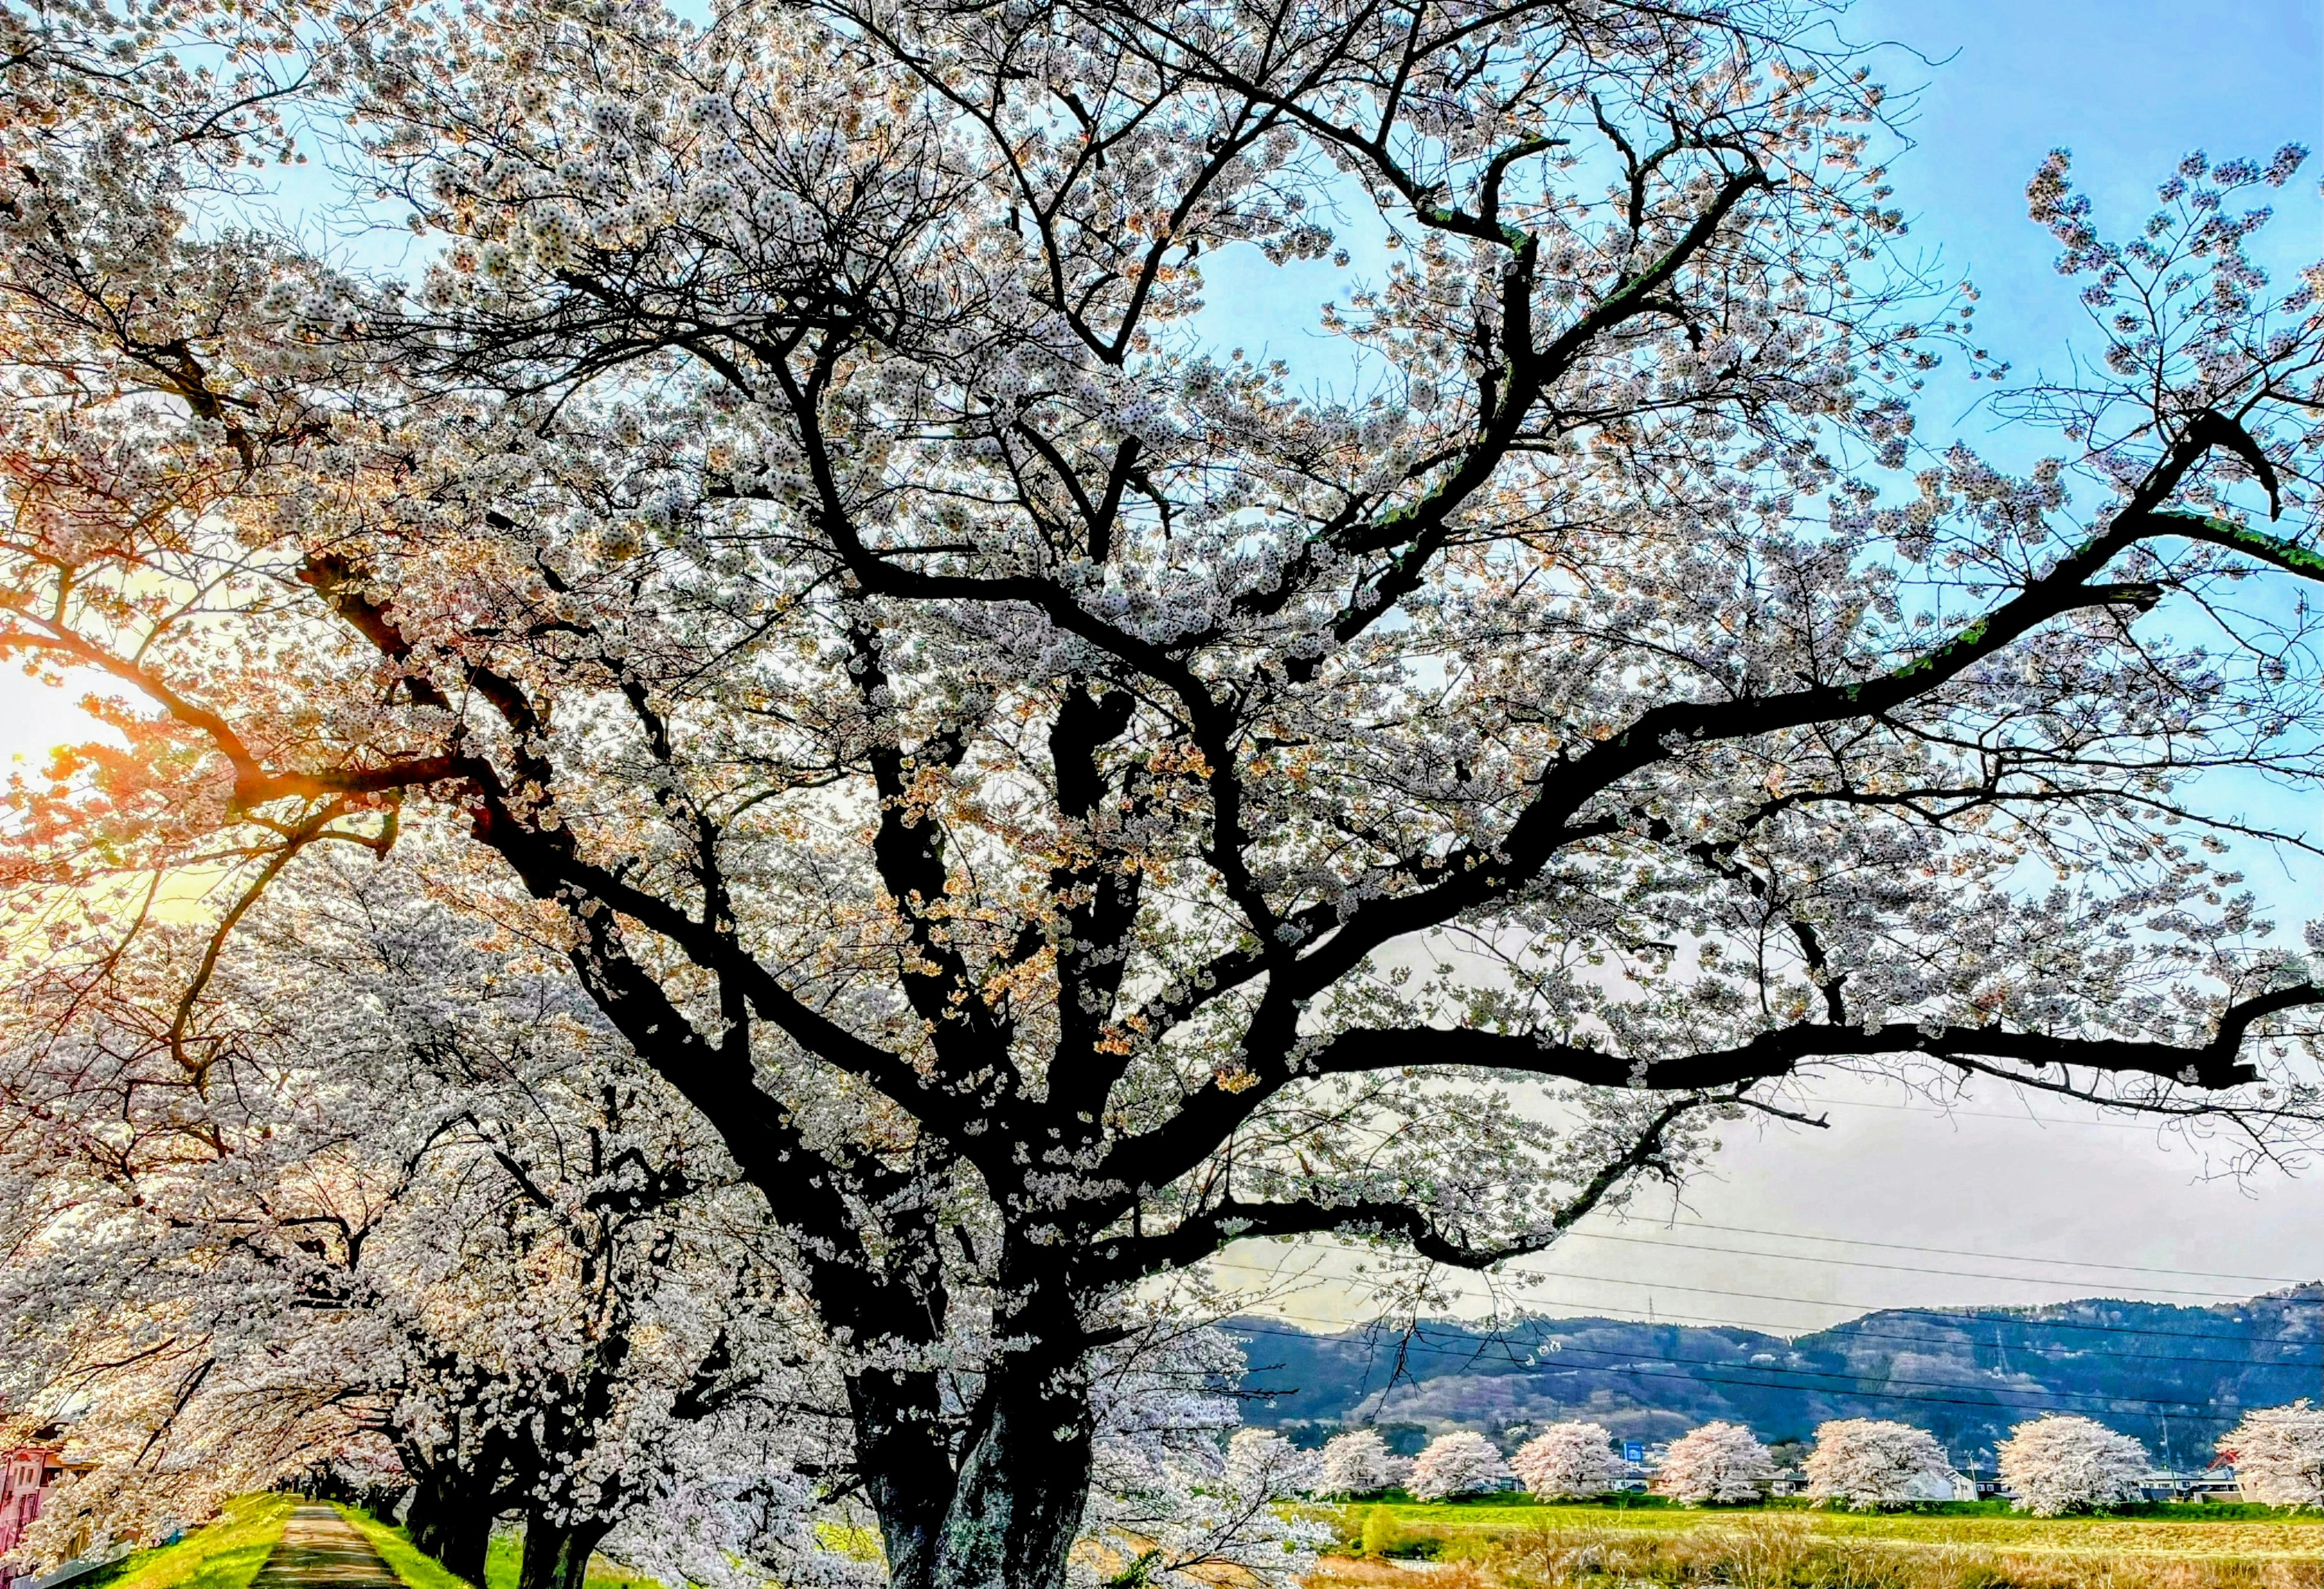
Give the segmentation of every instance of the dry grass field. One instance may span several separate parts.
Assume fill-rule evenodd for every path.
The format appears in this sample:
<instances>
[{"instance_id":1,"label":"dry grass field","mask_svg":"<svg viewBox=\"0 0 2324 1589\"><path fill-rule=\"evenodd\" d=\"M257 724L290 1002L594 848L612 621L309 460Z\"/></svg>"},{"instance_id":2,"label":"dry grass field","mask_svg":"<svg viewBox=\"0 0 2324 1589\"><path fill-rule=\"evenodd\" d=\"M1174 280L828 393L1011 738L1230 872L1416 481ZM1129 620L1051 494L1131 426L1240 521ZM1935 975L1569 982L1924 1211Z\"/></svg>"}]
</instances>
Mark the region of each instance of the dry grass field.
<instances>
[{"instance_id":1,"label":"dry grass field","mask_svg":"<svg viewBox=\"0 0 2324 1589\"><path fill-rule=\"evenodd\" d=\"M1370 1520L1373 1547L1434 1553L1429 1560L1332 1556L1308 1579L1308 1589L2324 1589L2324 1520L2036 1519L2002 1516L1856 1515L1817 1512L1729 1513L1672 1510L1614 1512L1591 1507L1395 1507L1378 1519L1358 1507L1344 1518L1351 1546Z\"/></svg>"}]
</instances>

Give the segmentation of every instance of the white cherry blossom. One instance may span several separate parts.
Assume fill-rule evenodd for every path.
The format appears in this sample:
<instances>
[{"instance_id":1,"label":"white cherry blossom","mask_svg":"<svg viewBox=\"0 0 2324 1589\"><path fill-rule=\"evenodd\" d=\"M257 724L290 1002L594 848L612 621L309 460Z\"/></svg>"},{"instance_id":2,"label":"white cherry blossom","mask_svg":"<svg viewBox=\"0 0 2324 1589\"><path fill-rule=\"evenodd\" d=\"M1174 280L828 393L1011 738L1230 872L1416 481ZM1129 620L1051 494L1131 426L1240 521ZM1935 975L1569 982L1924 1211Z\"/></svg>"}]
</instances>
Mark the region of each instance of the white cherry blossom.
<instances>
[{"instance_id":1,"label":"white cherry blossom","mask_svg":"<svg viewBox=\"0 0 2324 1589\"><path fill-rule=\"evenodd\" d=\"M2232 1464L2239 1491L2245 1499L2270 1505L2314 1507L2324 1504L2324 1411L2303 1399L2286 1406L2252 1410L2216 1446L2221 1459Z\"/></svg>"},{"instance_id":2,"label":"white cherry blossom","mask_svg":"<svg viewBox=\"0 0 2324 1589\"><path fill-rule=\"evenodd\" d=\"M1775 1469L1767 1450L1747 1427L1731 1422L1715 1421L1694 1429L1670 1445L1652 1485L1657 1492L1689 1505L1740 1503L1763 1498L1773 1480Z\"/></svg>"},{"instance_id":3,"label":"white cherry blossom","mask_svg":"<svg viewBox=\"0 0 2324 1589\"><path fill-rule=\"evenodd\" d=\"M1511 1469L1491 1441L1473 1431L1455 1431L1435 1438L1416 1457L1406 1486L1416 1499L1430 1501L1490 1491Z\"/></svg>"},{"instance_id":4,"label":"white cherry blossom","mask_svg":"<svg viewBox=\"0 0 2324 1589\"><path fill-rule=\"evenodd\" d=\"M2041 1516L2057 1516L2140 1499L2140 1483L2153 1464L2141 1443L2086 1417L2052 1415L2021 1423L1997 1448L2000 1479L2013 1495L2015 1508Z\"/></svg>"}]
</instances>

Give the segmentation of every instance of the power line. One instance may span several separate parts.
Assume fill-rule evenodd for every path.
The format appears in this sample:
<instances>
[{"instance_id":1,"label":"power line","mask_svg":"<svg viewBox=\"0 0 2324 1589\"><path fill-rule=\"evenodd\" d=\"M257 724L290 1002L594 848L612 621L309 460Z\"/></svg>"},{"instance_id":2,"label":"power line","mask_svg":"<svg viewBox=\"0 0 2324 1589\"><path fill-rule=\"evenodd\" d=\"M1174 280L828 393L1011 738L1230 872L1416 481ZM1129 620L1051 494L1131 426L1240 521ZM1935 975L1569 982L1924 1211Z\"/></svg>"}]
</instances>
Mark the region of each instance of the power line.
<instances>
[{"instance_id":1,"label":"power line","mask_svg":"<svg viewBox=\"0 0 2324 1589\"><path fill-rule=\"evenodd\" d=\"M2019 1276L1925 1267L1921 1265L1759 1251L1594 1232L1574 1232L1576 1237L1683 1251L1708 1252L1731 1257L1748 1257L1958 1278L1973 1278L2062 1287L2088 1286L2089 1281L2063 1277ZM2230 1300L2241 1299L2237 1293L2143 1285L2142 1289L2161 1294Z\"/></svg>"},{"instance_id":2,"label":"power line","mask_svg":"<svg viewBox=\"0 0 2324 1589\"><path fill-rule=\"evenodd\" d=\"M2077 1357L2109 1357L2119 1362L2146 1362L2150 1363L2201 1363L2217 1368L2280 1368L2306 1365L2280 1357L2177 1357L2159 1352L2107 1352L2065 1342L2022 1341L1988 1348L1999 1352L2034 1352L2040 1355L2069 1351ZM1833 1323L1832 1331L1847 1330L1849 1341L1903 1341L1913 1345L1932 1345L1927 1336ZM1743 1324L1702 1313L1661 1313L1658 1317L1714 1329L1774 1330L1768 1324ZM1566 1307L1587 1307L1590 1303L1535 1293L1532 1301ZM2270 1335L2190 1335L2196 1341L2273 1341ZM1963 1315L1969 1321L1988 1324L2038 1324L2042 1319L1996 1319ZM1253 1264L1214 1264L1220 1269L1238 1269L1248 1273L1281 1273ZM2310 1350L2316 1343L2284 1341L2279 1344L2295 1352ZM1643 1319L1608 1319L1614 1324L1643 1324ZM1970 1350L1987 1350L1974 1338L1970 1338ZM2104 1329L2093 1324L2062 1329ZM1329 1324L1326 1319L1311 1319L1312 1324ZM2174 1331L2151 1331L2154 1334L2171 1334ZM1287 1312L1282 1317L1297 1317Z\"/></svg>"},{"instance_id":3,"label":"power line","mask_svg":"<svg viewBox=\"0 0 2324 1589\"><path fill-rule=\"evenodd\" d=\"M1673 1218L1660 1223L1682 1227L1799 1241L2021 1263L2027 1263L2198 1278L2219 1278L2292 1286L2315 1283L2315 1277L2301 1278L2209 1271L2027 1255L2017 1255L1812 1234L1802 1233L1724 1225L1710 1222ZM1597 1233L1576 1230L1575 1235Z\"/></svg>"},{"instance_id":4,"label":"power line","mask_svg":"<svg viewBox=\"0 0 2324 1589\"><path fill-rule=\"evenodd\" d=\"M2240 1403L2107 1395L2103 1393L1995 1387L1985 1396L1952 1396L1773 1383L1761 1380L1737 1380L1707 1373L1674 1373L1626 1365L1637 1363L1655 1363L1685 1367L1702 1361L1598 1352L1592 1349L1569 1347L1564 1350L1618 1359L1610 1366L1581 1365L1572 1372L1674 1380L1696 1384L1715 1384L1763 1390L1904 1402L1977 1406L2001 1412L2054 1410L2071 1412L2078 1409L2059 1404L2061 1398L2158 1408L2171 1406L2200 1409L2203 1415L2220 1418L2246 1410ZM1765 1368L1751 1364L1709 1363L1702 1366L1761 1373L1787 1373L1830 1378L1849 1377L1814 1371ZM1307 1332L1268 1329L1263 1326L1234 1326L1239 1334L1307 1336ZM2010 1405L1992 1399L2006 1394L2041 1398L2043 1404ZM1892 1381L1886 1383L1935 1386L1950 1382ZM1436 1350L1429 1354L1478 1356L1482 1354Z\"/></svg>"},{"instance_id":5,"label":"power line","mask_svg":"<svg viewBox=\"0 0 2324 1589\"><path fill-rule=\"evenodd\" d=\"M2156 1114L2144 1121L2073 1118L2022 1112L1985 1111L1844 1098L1804 1096L1800 1101L1803 1104L1831 1109L1877 1109L1947 1119L1975 1118L2042 1126L2098 1129L2151 1133L2170 1129L2173 1123L2187 1123L2191 1117Z\"/></svg>"},{"instance_id":6,"label":"power line","mask_svg":"<svg viewBox=\"0 0 2324 1589\"><path fill-rule=\"evenodd\" d=\"M2279 1338L2237 1332L2187 1331L2022 1316L2024 1308L2068 1307L2079 1298L2051 1304L2013 1305L1996 1304L1985 1308L1950 1308L1888 1306L1687 1285L1676 1282L1570 1272L1539 1278L1685 1291L1701 1294L1853 1310L1859 1316L1877 1313L1918 1316L1979 1323L2006 1322L2049 1329L2197 1340L2264 1342ZM1844 1320L1812 1333L1845 1328L1849 1321Z\"/></svg>"},{"instance_id":7,"label":"power line","mask_svg":"<svg viewBox=\"0 0 2324 1589\"><path fill-rule=\"evenodd\" d=\"M2172 1338L2253 1342L2274 1338L2238 1332L2185 1331L2018 1316L2020 1308L2065 1307L2077 1298L2045 1304L2011 1305L1997 1304L1979 1309L1901 1307L1689 1285L1672 1281L1571 1272L1530 1276L1527 1280L1562 1280L1644 1288L1849 1310L1859 1315L1882 1313L1958 1319L1981 1323L2009 1322L2034 1327ZM1379 1256L1378 1249L1359 1244L1311 1239L1312 1245L1366 1256ZM1819 1326L1815 1333L1844 1326L1840 1324Z\"/></svg>"},{"instance_id":8,"label":"power line","mask_svg":"<svg viewBox=\"0 0 2324 1589\"><path fill-rule=\"evenodd\" d=\"M1862 1314L1883 1312L1928 1315L1988 1320L1997 1312L2027 1308L2064 1307L2085 1298L2070 1298L2050 1303L1994 1304L1977 1309L1915 1307L1691 1286L1674 1281L1567 1272L1526 1276L1532 1280L1572 1280L1588 1282L1683 1290L1704 1294L1778 1301L1814 1307L1851 1309ZM2265 1339L2235 1333L2157 1330L2138 1327L2078 1323L2069 1320L2025 1319L2019 1322L2048 1327L2206 1339ZM1362 1244L1316 1240L1314 1244L1360 1255L1377 1255L1378 1250ZM2184 1307L2182 1304L2162 1305Z\"/></svg>"},{"instance_id":9,"label":"power line","mask_svg":"<svg viewBox=\"0 0 2324 1589\"><path fill-rule=\"evenodd\" d=\"M1627 1375L1803 1395L1984 1407L1997 1411L2074 1410L2075 1403L2101 1403L2100 1408L2144 1407L2163 1417L2163 1409L2176 1407L2222 1419L2244 1410L2240 1403L2122 1395L2034 1386L1987 1386L1970 1395L1941 1393L1970 1389L1952 1381L1885 1380L1881 1383L1910 1389L1877 1390L1860 1388L1864 1376L1840 1371L1622 1353L1560 1342L1554 1354L1535 1354L1523 1366L1555 1369L1543 1359L1576 1354L1606 1362L1570 1364L1572 1374ZM1969 1324L2005 1324L2047 1329L2253 1344L2273 1341L2289 1352L2310 1351L2314 1344L2237 1332L2169 1330L2025 1316L2019 1309L1872 1308L1866 1305L1607 1276L1571 1273L1545 1279L1636 1286L1827 1307L1865 1307L1867 1311L1924 1316ZM1771 1237L2010 1261L2071 1264L2074 1261L2041 1259L1826 1237L1803 1237L1796 1233L1721 1226L1710 1222L1673 1221L1694 1228ZM1808 1254L1737 1252L1733 1250L1634 1237L1608 1236L1613 1240L1735 1255L1835 1262L1850 1266L1926 1273L1962 1273L1859 1261L1815 1259ZM2220 1367L2308 1367L2295 1359L2211 1358L2087 1350L2086 1354L2113 1358L2144 1357L2155 1362ZM1517 1364L1510 1342L1498 1339L1473 1351L1430 1347L1423 1344L1407 1347L1432 1356L1461 1356L1474 1361L1497 1350L1503 1360ZM2093 1263L2080 1267L2298 1284L2282 1278ZM2070 1343L2021 1343L2014 1349L2036 1353L2074 1351ZM1859 1326L1849 1336L1925 1342L1922 1337L1895 1335ZM1322 1242L1320 1246L1369 1255L1377 1250L1357 1243ZM1588 1306L1531 1292L1529 1301L1571 1307ZM1255 1334L1306 1336L1306 1331L1269 1329L1241 1326ZM1817 1381L1851 1381L1849 1390L1812 1382ZM2037 1277L1978 1275L1969 1278L2029 1280ZM1226 1264L1257 1272L1273 1272L1256 1266ZM1643 1363L1662 1363L1665 1371L1642 1367ZM2067 1280L2036 1281L2044 1284L2074 1284ZM2216 1296L2219 1293L2180 1292L2186 1295Z\"/></svg>"},{"instance_id":10,"label":"power line","mask_svg":"<svg viewBox=\"0 0 2324 1589\"><path fill-rule=\"evenodd\" d=\"M2240 1366L2267 1368L2307 1365L2282 1358L2253 1358L2239 1356L2184 1356L2142 1350L2114 1352L2065 1343L2017 1343L1991 1349L2046 1354L2069 1353L2079 1356L2225 1367ZM1780 1326L1710 1316L1664 1313L1660 1316L1694 1326L1779 1332ZM1926 1335L1877 1330L1845 1323L1829 1327L1830 1334L1846 1329L1849 1339L1891 1340L1924 1346L1932 1344ZM2135 1331L2114 1326L2073 1325L2060 1321L2023 1320L1962 1314L1965 1322L2051 1325L2054 1327L2174 1335L2181 1332ZM2254 1335L2197 1335L2187 1337L2246 1343L2274 1340L2290 1352L2306 1352L2320 1344ZM1535 1294L1528 1299L1560 1307L1588 1307L1590 1303ZM1281 1274L1260 1266L1218 1262L1213 1266L1249 1272ZM1983 1349L1981 1343L1970 1340L1972 1349ZM1637 1324L1646 1321L1609 1321Z\"/></svg>"}]
</instances>

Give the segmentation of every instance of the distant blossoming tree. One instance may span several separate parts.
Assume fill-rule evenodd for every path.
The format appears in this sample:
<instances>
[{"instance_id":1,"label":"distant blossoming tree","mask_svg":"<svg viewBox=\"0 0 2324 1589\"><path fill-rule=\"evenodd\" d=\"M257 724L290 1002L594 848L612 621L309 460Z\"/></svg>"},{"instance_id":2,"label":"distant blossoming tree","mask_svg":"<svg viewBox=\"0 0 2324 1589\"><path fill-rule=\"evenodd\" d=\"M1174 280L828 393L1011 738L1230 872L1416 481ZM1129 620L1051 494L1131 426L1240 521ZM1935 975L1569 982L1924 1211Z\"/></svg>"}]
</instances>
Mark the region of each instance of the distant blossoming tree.
<instances>
[{"instance_id":1,"label":"distant blossoming tree","mask_svg":"<svg viewBox=\"0 0 2324 1589\"><path fill-rule=\"evenodd\" d=\"M1727 1120L1798 1117L1824 1073L2019 1086L2171 1118L2228 1112L2258 1155L2313 1127L2318 940L2277 934L2218 847L2284 841L2209 795L2207 773L2248 767L2313 793L2318 493L2319 301L2260 273L2249 238L2301 160L2191 162L2116 241L2050 160L2027 192L2104 345L2019 404L2043 460L2018 473L1919 431L1914 389L1938 356L1975 349L1973 301L1900 258L1882 90L1819 0L1200 5L1185 0L735 0L696 26L661 5L327 7L271 0L7 5L0 148L0 654L118 692L106 738L11 786L0 840L0 930L61 1002L140 963L124 940L181 938L156 1038L189 1059L259 900L337 850L428 845L443 898L562 961L604 1022L696 1113L773 1222L844 1397L850 1467L898 1589L1056 1589L1094 1493L1104 1357L1232 1242L1331 1236L1471 1270L1538 1252L1646 1181L1684 1176ZM1313 324L1327 377L1250 356L1205 309L1206 273L1277 265L1333 275ZM351 190L311 236L408 224L416 245L344 257L251 203L300 133Z\"/></svg>"},{"instance_id":2,"label":"distant blossoming tree","mask_svg":"<svg viewBox=\"0 0 2324 1589\"><path fill-rule=\"evenodd\" d=\"M2268 1505L2312 1507L2324 1505L2324 1409L2302 1399L2286 1406L2249 1411L2235 1429L2217 1442L2219 1457L2232 1464L2243 1498Z\"/></svg>"},{"instance_id":3,"label":"distant blossoming tree","mask_svg":"<svg viewBox=\"0 0 2324 1589\"><path fill-rule=\"evenodd\" d=\"M1817 1428L1814 1444L1805 1462L1809 1497L1820 1501L1837 1501L1850 1508L1869 1509L1934 1498L1940 1491L1950 1499L1950 1463L1932 1434L1897 1421L1852 1418L1824 1422Z\"/></svg>"},{"instance_id":4,"label":"distant blossoming tree","mask_svg":"<svg viewBox=\"0 0 2324 1589\"><path fill-rule=\"evenodd\" d=\"M1527 1492L1543 1499L1596 1495L1615 1488L1627 1470L1612 1446L1610 1432L1594 1422L1571 1421L1553 1424L1525 1444L1509 1458L1509 1464Z\"/></svg>"},{"instance_id":5,"label":"distant blossoming tree","mask_svg":"<svg viewBox=\"0 0 2324 1589\"><path fill-rule=\"evenodd\" d=\"M1235 1432L1228 1440L1224 1472L1229 1482L1240 1488L1266 1491L1272 1499L1313 1493L1323 1486L1323 1458L1321 1452L1301 1449L1277 1431L1245 1427Z\"/></svg>"},{"instance_id":6,"label":"distant blossoming tree","mask_svg":"<svg viewBox=\"0 0 2324 1589\"><path fill-rule=\"evenodd\" d=\"M1489 1491L1511 1471L1496 1446L1484 1436L1470 1431L1458 1431L1440 1437L1425 1448L1414 1461L1406 1487L1416 1499L1431 1501Z\"/></svg>"},{"instance_id":7,"label":"distant blossoming tree","mask_svg":"<svg viewBox=\"0 0 2324 1589\"><path fill-rule=\"evenodd\" d=\"M1169 1589L1213 1589L1222 1576L1253 1585L1287 1585L1313 1566L1314 1552L1333 1536L1329 1524L1278 1504L1308 1492L1320 1476L1320 1458L1271 1431L1237 1428L1241 1407L1234 1393L1244 1364L1240 1353L1221 1331L1167 1332L1104 1366L1096 1382L1100 1432L1080 1547L1104 1564L1103 1578Z\"/></svg>"},{"instance_id":8,"label":"distant blossoming tree","mask_svg":"<svg viewBox=\"0 0 2324 1589\"><path fill-rule=\"evenodd\" d=\"M2015 1508L2041 1516L2057 1516L2138 1500L2142 1482L2153 1464L2142 1443L2091 1419L2076 1416L2046 1416L2018 1425L1997 1448L2001 1483L2014 1493Z\"/></svg>"},{"instance_id":9,"label":"distant blossoming tree","mask_svg":"<svg viewBox=\"0 0 2324 1589\"><path fill-rule=\"evenodd\" d=\"M1764 1496L1774 1478L1775 1465L1766 1447L1747 1427L1731 1422L1716 1421L1701 1427L1670 1444L1653 1486L1657 1492L1687 1504L1735 1504Z\"/></svg>"},{"instance_id":10,"label":"distant blossoming tree","mask_svg":"<svg viewBox=\"0 0 2324 1589\"><path fill-rule=\"evenodd\" d=\"M1322 1491L1332 1495L1360 1495L1402 1484L1410 1474L1412 1460L1396 1455L1379 1434L1371 1430L1354 1430L1333 1437L1323 1448Z\"/></svg>"}]
</instances>

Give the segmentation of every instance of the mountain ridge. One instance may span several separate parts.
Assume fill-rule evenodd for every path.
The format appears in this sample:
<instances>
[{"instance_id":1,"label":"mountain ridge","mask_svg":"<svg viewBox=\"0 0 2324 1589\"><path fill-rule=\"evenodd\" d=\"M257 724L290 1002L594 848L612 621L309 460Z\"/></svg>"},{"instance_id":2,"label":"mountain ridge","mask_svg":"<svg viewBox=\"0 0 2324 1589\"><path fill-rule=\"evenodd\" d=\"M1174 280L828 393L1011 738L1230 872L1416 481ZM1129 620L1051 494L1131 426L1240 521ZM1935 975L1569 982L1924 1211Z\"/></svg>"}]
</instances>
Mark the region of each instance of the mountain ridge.
<instances>
[{"instance_id":1,"label":"mountain ridge","mask_svg":"<svg viewBox=\"0 0 2324 1589\"><path fill-rule=\"evenodd\" d=\"M1451 1427L1501 1435L1565 1418L1591 1418L1625 1439L1663 1440L1715 1418L1745 1423L1768 1441L1804 1438L1827 1418L1893 1418L1930 1429L1960 1461L1983 1462L2013 1424L2048 1411L2084 1414L2138 1438L2167 1466L2201 1466L2246 1409L2324 1398L2324 1284L2308 1283L2229 1304L2196 1307L2098 1297L2031 1307L1880 1310L1795 1338L1749 1328L1525 1314L1493 1326L1451 1319L1425 1320L1407 1330L1375 1325L1321 1333L1258 1316L1226 1321L1249 1355L1247 1419L1311 1444L1343 1427L1373 1427L1406 1452Z\"/></svg>"}]
</instances>

